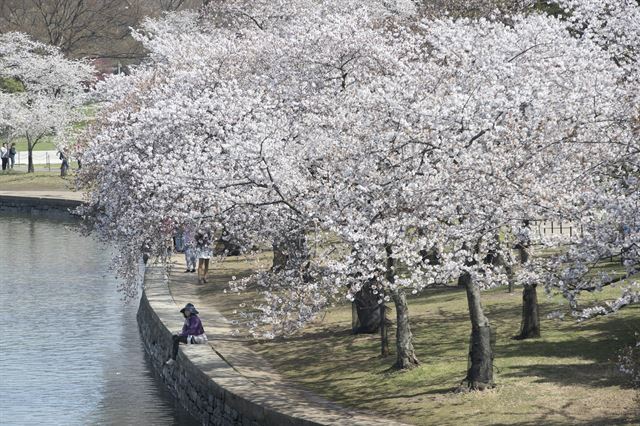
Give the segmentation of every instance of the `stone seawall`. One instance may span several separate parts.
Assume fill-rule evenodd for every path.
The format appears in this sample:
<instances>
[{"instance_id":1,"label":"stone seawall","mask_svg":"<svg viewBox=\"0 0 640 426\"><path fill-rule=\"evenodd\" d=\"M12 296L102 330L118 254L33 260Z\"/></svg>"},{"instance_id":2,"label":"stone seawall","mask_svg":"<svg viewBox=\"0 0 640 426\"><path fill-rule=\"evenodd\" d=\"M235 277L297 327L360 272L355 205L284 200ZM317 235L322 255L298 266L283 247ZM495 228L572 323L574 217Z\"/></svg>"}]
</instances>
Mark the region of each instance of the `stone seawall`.
<instances>
[{"instance_id":1,"label":"stone seawall","mask_svg":"<svg viewBox=\"0 0 640 426\"><path fill-rule=\"evenodd\" d=\"M36 196L21 195L19 196L0 194L0 212L9 213L29 214L33 216L40 216L50 218L68 218L73 215L71 211L82 204L80 200L56 198L51 198Z\"/></svg>"},{"instance_id":2,"label":"stone seawall","mask_svg":"<svg viewBox=\"0 0 640 426\"><path fill-rule=\"evenodd\" d=\"M145 274L145 289L141 299L137 317L142 339L154 367L160 374L164 382L183 407L198 419L205 425L316 425L320 423L285 414L267 407L266 402L256 395L255 383L240 374L219 355L209 344L195 345L181 345L176 362L171 367L163 364L169 358L172 342L172 332L180 329L183 320L168 290L164 268L160 267L149 267Z\"/></svg>"}]
</instances>

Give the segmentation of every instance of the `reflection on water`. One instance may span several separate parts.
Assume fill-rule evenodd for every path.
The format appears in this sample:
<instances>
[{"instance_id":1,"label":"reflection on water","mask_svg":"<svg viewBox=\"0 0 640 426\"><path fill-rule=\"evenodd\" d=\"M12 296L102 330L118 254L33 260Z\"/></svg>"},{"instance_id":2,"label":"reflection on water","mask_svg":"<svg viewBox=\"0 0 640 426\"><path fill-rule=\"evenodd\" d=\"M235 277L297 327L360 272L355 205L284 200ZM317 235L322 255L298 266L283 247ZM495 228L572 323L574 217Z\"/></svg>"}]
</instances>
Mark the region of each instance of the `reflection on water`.
<instances>
[{"instance_id":1,"label":"reflection on water","mask_svg":"<svg viewBox=\"0 0 640 426\"><path fill-rule=\"evenodd\" d=\"M112 274L107 269L109 258L108 249L91 239L83 237L74 231L74 223L9 215L0 217L0 424L43 424L78 425L93 424L134 425L169 425L198 424L177 406L151 371L140 340L136 320L137 300L123 304Z\"/></svg>"}]
</instances>

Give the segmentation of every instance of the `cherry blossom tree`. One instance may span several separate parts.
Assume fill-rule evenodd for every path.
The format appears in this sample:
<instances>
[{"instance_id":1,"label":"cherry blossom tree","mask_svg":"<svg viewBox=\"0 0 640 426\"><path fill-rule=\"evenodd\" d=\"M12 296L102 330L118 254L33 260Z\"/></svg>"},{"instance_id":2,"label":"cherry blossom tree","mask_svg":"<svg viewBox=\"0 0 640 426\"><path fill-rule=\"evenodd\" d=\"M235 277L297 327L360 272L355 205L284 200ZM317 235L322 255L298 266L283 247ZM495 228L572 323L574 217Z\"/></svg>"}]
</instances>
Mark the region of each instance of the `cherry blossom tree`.
<instances>
[{"instance_id":1,"label":"cherry blossom tree","mask_svg":"<svg viewBox=\"0 0 640 426\"><path fill-rule=\"evenodd\" d=\"M558 290L568 299L578 319L614 313L621 308L640 301L639 285L636 276L640 262L638 255L638 177L640 173L638 166L638 136L640 129L639 57L640 49L640 6L637 1L614 0L592 0L584 2L558 1L564 8L572 35L581 40L589 39L618 67L615 84L618 92L616 105L606 114L599 113L597 119L603 131L594 134L576 133L572 138L573 143L589 145L593 157L582 159L584 171L574 177L574 194L569 202L558 205L556 209L562 216L578 225L581 231L564 243L569 248L547 262L540 262L541 277L550 291ZM620 297L604 305L580 306L580 293L598 291L605 287L620 285ZM620 272L604 272L597 269L603 261L614 256L619 258L624 271Z\"/></svg>"},{"instance_id":2,"label":"cherry blossom tree","mask_svg":"<svg viewBox=\"0 0 640 426\"><path fill-rule=\"evenodd\" d=\"M405 19L413 13L411 3L377 4L359 10L359 1L312 3L300 2L228 2L193 13L170 14L159 20L149 20L136 35L150 51L150 61L128 77L117 77L104 84L105 107L80 150L84 165L79 184L91 191L85 212L101 235L119 245L116 267L124 277L127 295L135 292L136 267L143 247L161 256L165 240L178 225L208 223L233 235L246 250L277 244L287 256L280 267L253 277L264 300L247 318L254 330L271 336L295 331L337 300L352 299L366 287L381 305L392 301L396 308L396 368L409 368L419 363L412 345L406 294L458 280L465 287L471 321L470 366L463 386L476 390L493 386L491 326L481 304L481 290L504 284L509 279L504 268L489 259L511 256L499 237L509 233L521 252L515 279L524 286L525 319L535 320L536 287L543 281L551 290L559 281L553 277L566 264L527 260L532 237L526 222L542 218L603 218L604 199L598 205L592 202L620 182L597 173L585 179L585 170L616 170L615 152L595 140L630 146L635 131L631 69L620 65L595 37L577 37L569 21L536 12L474 18L426 18L418 23ZM586 258L593 248L581 243L564 255ZM601 226L586 235L602 235L607 230ZM594 196L579 198L590 187Z\"/></svg>"},{"instance_id":3,"label":"cherry blossom tree","mask_svg":"<svg viewBox=\"0 0 640 426\"><path fill-rule=\"evenodd\" d=\"M86 92L93 79L93 70L89 65L80 61L66 59L57 48L35 41L21 33L5 33L0 36L0 77L11 79L20 83L22 90L6 93L0 93L0 125L6 129L10 137L26 137L28 147L28 172L34 172L32 154L34 147L46 136L57 136L74 122L82 118L81 107L86 100Z\"/></svg>"}]
</instances>

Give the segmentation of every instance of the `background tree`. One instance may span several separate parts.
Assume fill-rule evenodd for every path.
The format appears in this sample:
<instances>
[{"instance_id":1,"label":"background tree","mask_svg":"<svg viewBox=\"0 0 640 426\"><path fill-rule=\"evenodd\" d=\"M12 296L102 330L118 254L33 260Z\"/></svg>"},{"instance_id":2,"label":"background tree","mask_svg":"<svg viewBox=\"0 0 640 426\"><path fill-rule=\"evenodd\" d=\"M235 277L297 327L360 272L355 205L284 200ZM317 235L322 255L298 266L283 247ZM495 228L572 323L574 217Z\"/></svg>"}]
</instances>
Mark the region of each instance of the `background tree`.
<instances>
[{"instance_id":1,"label":"background tree","mask_svg":"<svg viewBox=\"0 0 640 426\"><path fill-rule=\"evenodd\" d=\"M86 63L66 59L56 47L37 42L25 34L19 33L0 34L0 77L19 83L21 90L0 92L3 101L0 105L0 124L11 138L18 137L26 137L28 152L28 172L34 172L32 153L33 149L44 137L60 135L68 126L84 117L80 109L87 97L87 91L93 80L93 68Z\"/></svg>"},{"instance_id":2,"label":"background tree","mask_svg":"<svg viewBox=\"0 0 640 426\"><path fill-rule=\"evenodd\" d=\"M153 0L149 1L135 0L0 0L0 28L6 32L13 31L27 33L37 40L59 48L64 55L74 58L105 58L126 63L139 61L146 55L141 45L131 37L131 28L138 26L146 16L157 16L164 12L200 7L203 3L198 0Z\"/></svg>"},{"instance_id":3,"label":"background tree","mask_svg":"<svg viewBox=\"0 0 640 426\"><path fill-rule=\"evenodd\" d=\"M293 7L271 2L230 2L195 13L170 14L159 20L149 20L136 35L150 51L150 61L131 76L106 82L107 105L81 150L87 170L80 174L80 182L91 194L85 211L103 237L120 245L117 267L131 278L142 247L151 241L159 254L164 240L179 224L207 222L225 229L249 246L305 237L293 262L254 278L262 297L256 313L247 312L248 323L259 336L293 333L337 300L352 297L367 284L380 303L393 300L397 311L397 368L415 365L405 294L459 279L466 289L471 324L469 362L464 388L483 389L493 386L492 328L481 302L481 290L507 283L505 269L485 259L506 253L499 243L501 233L517 234L524 220L561 217L576 208L578 195L593 182L583 180L584 171L610 158L594 140L627 141L632 129L626 72L589 37L576 37L561 19L540 13L504 15L465 19L425 19L419 23L402 21L404 7L390 8L375 3L364 13L354 8L359 2L317 3L301 0ZM517 282L532 289L545 278L532 260L519 266ZM425 247L439 249L437 263L424 256ZM337 245L322 244L324 235L338 237ZM594 218L601 214L600 206L591 212ZM133 279L124 285L135 292ZM621 116L624 132L617 135Z\"/></svg>"}]
</instances>

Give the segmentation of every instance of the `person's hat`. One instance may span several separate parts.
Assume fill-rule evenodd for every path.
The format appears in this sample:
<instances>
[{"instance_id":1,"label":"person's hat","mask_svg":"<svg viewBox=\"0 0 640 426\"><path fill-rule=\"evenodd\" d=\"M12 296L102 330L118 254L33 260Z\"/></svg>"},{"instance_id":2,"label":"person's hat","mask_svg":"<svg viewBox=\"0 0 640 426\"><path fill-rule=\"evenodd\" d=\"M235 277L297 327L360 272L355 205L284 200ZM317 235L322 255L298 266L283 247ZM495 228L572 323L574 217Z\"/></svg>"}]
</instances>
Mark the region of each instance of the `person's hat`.
<instances>
[{"instance_id":1,"label":"person's hat","mask_svg":"<svg viewBox=\"0 0 640 426\"><path fill-rule=\"evenodd\" d=\"M183 313L187 310L191 313L196 315L199 313L195 307L192 303L187 303L184 308L181 309L180 312Z\"/></svg>"}]
</instances>

